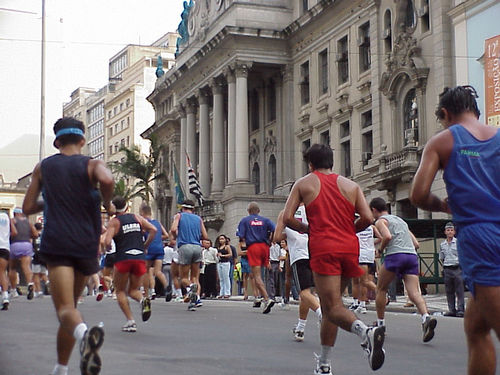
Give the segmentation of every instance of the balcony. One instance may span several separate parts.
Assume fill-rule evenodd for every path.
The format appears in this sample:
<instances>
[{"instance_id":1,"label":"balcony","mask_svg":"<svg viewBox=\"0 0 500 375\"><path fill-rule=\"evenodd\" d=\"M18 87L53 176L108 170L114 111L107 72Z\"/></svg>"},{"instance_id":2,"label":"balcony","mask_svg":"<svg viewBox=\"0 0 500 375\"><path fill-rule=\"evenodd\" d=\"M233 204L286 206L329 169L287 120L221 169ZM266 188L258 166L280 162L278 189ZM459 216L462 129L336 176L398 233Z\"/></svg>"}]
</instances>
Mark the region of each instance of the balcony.
<instances>
[{"instance_id":1,"label":"balcony","mask_svg":"<svg viewBox=\"0 0 500 375\"><path fill-rule=\"evenodd\" d=\"M409 183L413 178L417 170L420 160L420 153L417 146L405 146L401 151L390 154L386 154L386 146L382 145L382 154L379 159L379 171L373 174L372 179L375 183L378 190L391 190L399 183Z\"/></svg>"},{"instance_id":2,"label":"balcony","mask_svg":"<svg viewBox=\"0 0 500 375\"><path fill-rule=\"evenodd\" d=\"M201 216L203 220L206 227L218 230L222 227L225 219L225 214L223 204L219 201L215 201L205 200L202 207L196 207L196 213Z\"/></svg>"}]
</instances>

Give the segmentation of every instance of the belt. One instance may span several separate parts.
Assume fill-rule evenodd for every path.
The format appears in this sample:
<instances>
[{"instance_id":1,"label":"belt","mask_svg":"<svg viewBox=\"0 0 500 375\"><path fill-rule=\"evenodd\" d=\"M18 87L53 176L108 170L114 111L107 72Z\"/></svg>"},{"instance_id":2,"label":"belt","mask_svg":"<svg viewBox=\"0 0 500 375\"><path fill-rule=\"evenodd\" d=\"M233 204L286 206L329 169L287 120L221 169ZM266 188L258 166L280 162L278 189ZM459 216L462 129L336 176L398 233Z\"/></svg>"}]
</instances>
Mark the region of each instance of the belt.
<instances>
[{"instance_id":1,"label":"belt","mask_svg":"<svg viewBox=\"0 0 500 375\"><path fill-rule=\"evenodd\" d=\"M456 269L460 268L460 265L453 265L451 266L443 266L443 268L448 269Z\"/></svg>"}]
</instances>

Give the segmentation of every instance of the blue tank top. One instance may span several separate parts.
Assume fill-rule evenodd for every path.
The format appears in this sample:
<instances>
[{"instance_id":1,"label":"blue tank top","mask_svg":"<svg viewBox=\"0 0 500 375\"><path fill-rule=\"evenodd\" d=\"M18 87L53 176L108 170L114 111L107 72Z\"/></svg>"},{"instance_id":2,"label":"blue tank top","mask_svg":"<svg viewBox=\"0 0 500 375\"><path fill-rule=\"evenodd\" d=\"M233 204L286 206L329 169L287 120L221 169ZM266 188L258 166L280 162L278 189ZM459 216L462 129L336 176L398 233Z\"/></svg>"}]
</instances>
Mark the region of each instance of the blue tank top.
<instances>
[{"instance_id":1,"label":"blue tank top","mask_svg":"<svg viewBox=\"0 0 500 375\"><path fill-rule=\"evenodd\" d=\"M186 244L191 244L200 245L201 237L201 218L197 215L190 213L182 212L180 217L178 229L177 246L179 247Z\"/></svg>"},{"instance_id":2,"label":"blue tank top","mask_svg":"<svg viewBox=\"0 0 500 375\"><path fill-rule=\"evenodd\" d=\"M120 231L114 235L113 239L115 243L116 249L115 261L117 262L125 260L145 260L144 249L144 245L141 226L134 214L123 214L116 216L120 223Z\"/></svg>"},{"instance_id":3,"label":"blue tank top","mask_svg":"<svg viewBox=\"0 0 500 375\"><path fill-rule=\"evenodd\" d=\"M101 231L100 194L92 184L88 175L88 167L89 157L81 155L70 155L57 154L44 159L41 163L42 192L44 200L44 216L45 224L40 247L40 252L50 254L84 258L92 258L97 256Z\"/></svg>"},{"instance_id":4,"label":"blue tank top","mask_svg":"<svg viewBox=\"0 0 500 375\"><path fill-rule=\"evenodd\" d=\"M443 175L448 195L448 203L452 212L454 222L462 225L483 222L500 222L500 131L497 131L496 135L485 141L478 140L461 125L454 125L449 128L454 139L453 149Z\"/></svg>"},{"instance_id":5,"label":"blue tank top","mask_svg":"<svg viewBox=\"0 0 500 375\"><path fill-rule=\"evenodd\" d=\"M155 226L157 230L156 234L148 249L148 254L163 254L164 252L163 248L162 235L162 229L161 225L157 220L153 219L147 219L148 221L149 222ZM147 231L144 238L147 239L148 235Z\"/></svg>"}]
</instances>

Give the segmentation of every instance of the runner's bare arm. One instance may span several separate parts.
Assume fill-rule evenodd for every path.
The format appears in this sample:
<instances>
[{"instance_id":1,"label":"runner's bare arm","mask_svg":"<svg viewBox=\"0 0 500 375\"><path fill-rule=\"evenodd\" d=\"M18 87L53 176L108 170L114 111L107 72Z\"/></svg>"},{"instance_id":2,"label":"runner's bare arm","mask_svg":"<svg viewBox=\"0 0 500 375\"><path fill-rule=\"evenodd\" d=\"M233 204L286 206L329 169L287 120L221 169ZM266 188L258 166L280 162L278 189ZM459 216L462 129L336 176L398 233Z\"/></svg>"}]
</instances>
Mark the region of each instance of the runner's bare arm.
<instances>
[{"instance_id":1,"label":"runner's bare arm","mask_svg":"<svg viewBox=\"0 0 500 375\"><path fill-rule=\"evenodd\" d=\"M283 215L284 211L281 211L278 217L276 226L273 237L273 241L277 243L286 238L286 235L284 234L285 226L283 220Z\"/></svg>"},{"instance_id":2,"label":"runner's bare arm","mask_svg":"<svg viewBox=\"0 0 500 375\"><path fill-rule=\"evenodd\" d=\"M39 162L33 170L31 182L27 190L23 203L23 212L27 215L34 214L43 210L44 205L42 200L38 200L38 198L42 188L41 179L41 167Z\"/></svg>"},{"instance_id":3,"label":"runner's bare arm","mask_svg":"<svg viewBox=\"0 0 500 375\"><path fill-rule=\"evenodd\" d=\"M356 191L356 196L355 207L356 211L360 216L355 222L356 233L365 229L372 224L373 224L374 218L369 206L363 193L361 189L358 184Z\"/></svg>"},{"instance_id":4,"label":"runner's bare arm","mask_svg":"<svg viewBox=\"0 0 500 375\"><path fill-rule=\"evenodd\" d=\"M378 219L375 224L376 227L379 231L381 235L381 240L379 249L380 253L382 253L386 247L389 242L391 241L392 237L387 225L387 221L384 219Z\"/></svg>"},{"instance_id":5,"label":"runner's bare arm","mask_svg":"<svg viewBox=\"0 0 500 375\"><path fill-rule=\"evenodd\" d=\"M175 216L171 226L170 232L172 236L172 240L174 240L177 238L178 234L178 226L180 218L180 214L179 213L175 215Z\"/></svg>"},{"instance_id":6,"label":"runner's bare arm","mask_svg":"<svg viewBox=\"0 0 500 375\"><path fill-rule=\"evenodd\" d=\"M31 237L34 239L38 238L39 236L38 232L34 226L34 225L30 223Z\"/></svg>"},{"instance_id":7,"label":"runner's bare arm","mask_svg":"<svg viewBox=\"0 0 500 375\"><path fill-rule=\"evenodd\" d=\"M303 183L303 177L297 181L293 187L287 200L285 206L283 213L283 220L284 224L290 228L299 232L306 233L308 232L308 224L298 221L294 216L297 209L302 201L300 193L300 188Z\"/></svg>"},{"instance_id":8,"label":"runner's bare arm","mask_svg":"<svg viewBox=\"0 0 500 375\"><path fill-rule=\"evenodd\" d=\"M111 172L106 166L102 160L92 159L88 162L92 172L91 179L95 184L99 183L99 189L101 193L103 200L103 205L106 210L110 213L114 213L113 205L111 204L111 200L113 196L114 183L113 176Z\"/></svg>"},{"instance_id":9,"label":"runner's bare arm","mask_svg":"<svg viewBox=\"0 0 500 375\"><path fill-rule=\"evenodd\" d=\"M162 224L160 224L162 233L162 235L161 239L163 240L167 240L169 236L168 237L168 233Z\"/></svg>"},{"instance_id":10,"label":"runner's bare arm","mask_svg":"<svg viewBox=\"0 0 500 375\"><path fill-rule=\"evenodd\" d=\"M415 236L411 231L409 231L412 241L413 244L416 250L418 250L420 246L418 241Z\"/></svg>"},{"instance_id":11,"label":"runner's bare arm","mask_svg":"<svg viewBox=\"0 0 500 375\"><path fill-rule=\"evenodd\" d=\"M206 228L204 224L203 219L200 218L201 222L201 230L202 240L209 240L208 234Z\"/></svg>"}]
</instances>

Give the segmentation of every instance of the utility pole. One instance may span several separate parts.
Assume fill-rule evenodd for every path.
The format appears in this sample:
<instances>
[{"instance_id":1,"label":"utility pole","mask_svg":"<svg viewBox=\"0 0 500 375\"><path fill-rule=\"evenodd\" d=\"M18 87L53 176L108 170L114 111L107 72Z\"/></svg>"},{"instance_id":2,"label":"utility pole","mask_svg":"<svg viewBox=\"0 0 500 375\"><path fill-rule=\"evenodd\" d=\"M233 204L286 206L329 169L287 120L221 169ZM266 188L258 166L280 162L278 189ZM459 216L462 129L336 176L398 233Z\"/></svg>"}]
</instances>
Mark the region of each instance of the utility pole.
<instances>
[{"instance_id":1,"label":"utility pole","mask_svg":"<svg viewBox=\"0 0 500 375\"><path fill-rule=\"evenodd\" d=\"M41 102L40 125L40 138L39 159L40 161L44 158L45 154L45 0L42 0L42 27L41 50Z\"/></svg>"}]
</instances>

